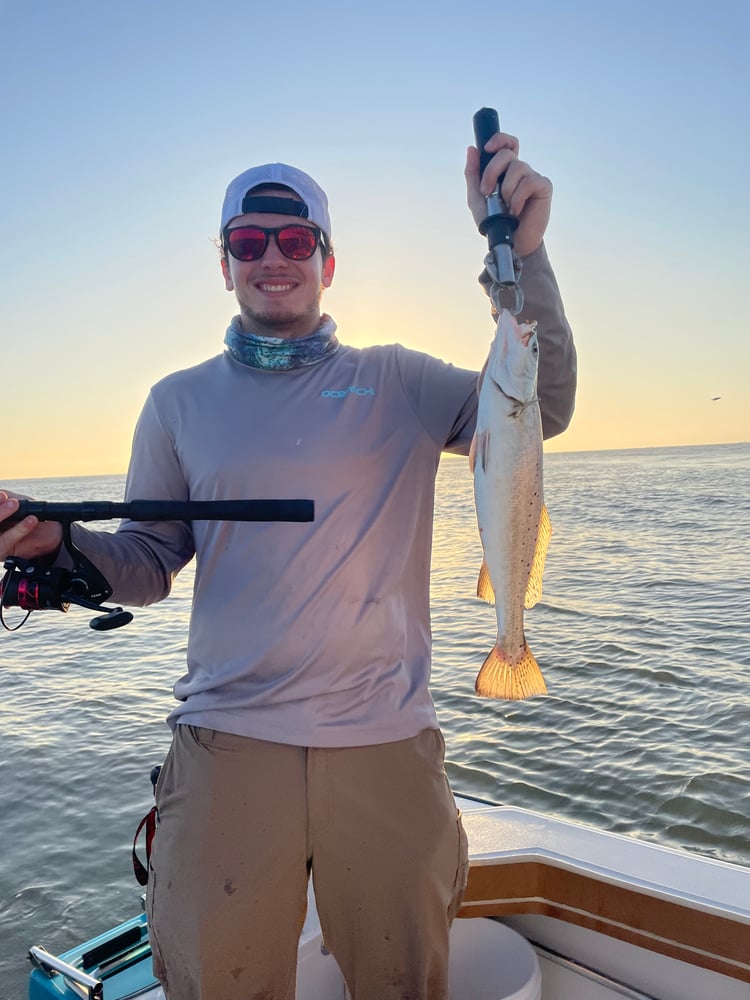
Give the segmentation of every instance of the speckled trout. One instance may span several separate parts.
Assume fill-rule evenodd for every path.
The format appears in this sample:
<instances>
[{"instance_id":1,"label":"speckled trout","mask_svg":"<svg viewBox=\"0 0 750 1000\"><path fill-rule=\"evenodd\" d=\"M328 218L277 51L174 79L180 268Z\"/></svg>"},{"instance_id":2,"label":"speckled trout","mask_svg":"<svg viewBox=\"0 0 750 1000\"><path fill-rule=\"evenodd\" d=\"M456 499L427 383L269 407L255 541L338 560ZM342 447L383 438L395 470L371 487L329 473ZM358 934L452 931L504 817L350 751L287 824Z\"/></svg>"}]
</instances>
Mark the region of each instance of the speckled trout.
<instances>
[{"instance_id":1,"label":"speckled trout","mask_svg":"<svg viewBox=\"0 0 750 1000\"><path fill-rule=\"evenodd\" d=\"M479 391L477 426L469 457L474 478L477 518L484 554L476 595L496 606L497 638L476 679L475 689L481 696L516 700L547 692L545 681L524 636L524 608L531 608L541 597L542 574L551 528L543 500L543 457L541 419L537 395L538 345L535 324L519 324L509 311L502 309Z\"/></svg>"}]
</instances>

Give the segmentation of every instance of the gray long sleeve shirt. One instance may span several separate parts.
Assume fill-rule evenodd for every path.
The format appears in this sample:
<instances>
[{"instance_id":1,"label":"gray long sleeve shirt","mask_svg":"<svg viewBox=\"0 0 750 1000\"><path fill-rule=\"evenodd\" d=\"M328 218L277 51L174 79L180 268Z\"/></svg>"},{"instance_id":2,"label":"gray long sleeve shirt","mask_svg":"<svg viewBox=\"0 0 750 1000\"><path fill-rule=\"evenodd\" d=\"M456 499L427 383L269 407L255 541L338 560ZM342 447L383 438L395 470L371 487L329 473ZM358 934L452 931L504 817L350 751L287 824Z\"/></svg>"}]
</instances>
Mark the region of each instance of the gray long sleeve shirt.
<instances>
[{"instance_id":1,"label":"gray long sleeve shirt","mask_svg":"<svg viewBox=\"0 0 750 1000\"><path fill-rule=\"evenodd\" d=\"M186 673L177 681L170 724L188 723L267 740L305 746L356 746L406 739L437 722L429 692L430 656L429 582L435 478L442 450L468 454L476 416L476 374L396 345L358 349L345 346L318 364L283 372L260 370L240 364L228 352L164 379L152 389L136 428L126 490L128 499L312 498L316 504L313 523L170 522L144 523L124 521L114 536L74 526L74 541L105 574L121 604L144 605L167 596L174 573L197 556ZM523 276L526 304L522 318L538 320L540 351L539 395L546 437L565 429L572 413L575 388L575 351L555 282L543 246L525 261Z\"/></svg>"}]
</instances>

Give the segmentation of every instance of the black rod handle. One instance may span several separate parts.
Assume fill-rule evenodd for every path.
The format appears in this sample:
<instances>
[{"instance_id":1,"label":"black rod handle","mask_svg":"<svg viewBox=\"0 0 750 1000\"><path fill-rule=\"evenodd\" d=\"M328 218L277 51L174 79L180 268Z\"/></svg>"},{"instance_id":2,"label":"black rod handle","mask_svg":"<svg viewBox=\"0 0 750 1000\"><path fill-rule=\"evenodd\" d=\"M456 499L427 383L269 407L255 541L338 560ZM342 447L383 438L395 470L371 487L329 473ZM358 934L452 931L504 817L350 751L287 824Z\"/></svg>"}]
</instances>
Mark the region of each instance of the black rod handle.
<instances>
[{"instance_id":1,"label":"black rod handle","mask_svg":"<svg viewBox=\"0 0 750 1000\"><path fill-rule=\"evenodd\" d=\"M476 112L473 119L475 142L480 154L480 180L493 154L485 151L484 146L494 134L500 131L499 115L495 109L485 107Z\"/></svg>"},{"instance_id":2,"label":"black rod handle","mask_svg":"<svg viewBox=\"0 0 750 1000\"><path fill-rule=\"evenodd\" d=\"M32 514L42 521L54 521L63 522L105 520L116 518L128 518L135 521L178 521L211 520L308 522L314 520L314 501L307 499L255 499L220 501L183 501L137 500L121 502L98 501L62 503L28 500L19 500L19 510L1 523L7 524L16 522Z\"/></svg>"}]
</instances>

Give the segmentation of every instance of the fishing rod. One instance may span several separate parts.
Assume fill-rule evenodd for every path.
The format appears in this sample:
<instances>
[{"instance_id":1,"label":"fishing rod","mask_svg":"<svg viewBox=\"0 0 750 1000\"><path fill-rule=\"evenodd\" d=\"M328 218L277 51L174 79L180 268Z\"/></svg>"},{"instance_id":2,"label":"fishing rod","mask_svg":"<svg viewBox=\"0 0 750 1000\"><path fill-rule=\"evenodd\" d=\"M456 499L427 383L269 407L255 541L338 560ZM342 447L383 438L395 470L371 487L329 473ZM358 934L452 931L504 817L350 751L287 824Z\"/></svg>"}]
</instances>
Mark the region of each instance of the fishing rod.
<instances>
[{"instance_id":1,"label":"fishing rod","mask_svg":"<svg viewBox=\"0 0 750 1000\"><path fill-rule=\"evenodd\" d=\"M513 314L519 313L523 304L523 294L518 282L513 250L514 240L513 235L519 223L518 218L509 214L500 192L504 174L498 178L495 190L486 197L487 216L479 225L479 231L488 238L488 245L495 267L501 298ZM480 154L480 180L494 154L485 151L485 145L493 135L500 131L498 112L493 108L480 108L473 118L475 142Z\"/></svg>"},{"instance_id":2,"label":"fishing rod","mask_svg":"<svg viewBox=\"0 0 750 1000\"><path fill-rule=\"evenodd\" d=\"M53 610L67 612L71 604L106 613L89 621L90 628L99 631L107 631L127 625L134 616L120 607L105 607L103 603L114 593L105 577L73 543L70 529L73 522L124 518L134 521L185 521L218 520L249 522L309 522L314 520L314 501L307 499L254 499L223 501L182 501L136 500L121 502L96 501L61 503L22 499L16 512L4 520L3 525L15 523L32 514L41 521L55 521L62 525L64 547L74 564L71 570L20 557L9 557L4 561L5 574L0 583L0 623L8 631L16 631L26 622L32 611ZM28 612L19 624L9 627L3 616L3 608L18 607Z\"/></svg>"},{"instance_id":3,"label":"fishing rod","mask_svg":"<svg viewBox=\"0 0 750 1000\"><path fill-rule=\"evenodd\" d=\"M54 521L65 523L123 518L135 521L184 521L207 520L305 522L314 520L314 501L304 499L283 500L255 499L220 501L189 501L135 500L120 502L96 501L61 503L20 499L17 511L4 520L4 524L12 524L32 515L43 521Z\"/></svg>"}]
</instances>

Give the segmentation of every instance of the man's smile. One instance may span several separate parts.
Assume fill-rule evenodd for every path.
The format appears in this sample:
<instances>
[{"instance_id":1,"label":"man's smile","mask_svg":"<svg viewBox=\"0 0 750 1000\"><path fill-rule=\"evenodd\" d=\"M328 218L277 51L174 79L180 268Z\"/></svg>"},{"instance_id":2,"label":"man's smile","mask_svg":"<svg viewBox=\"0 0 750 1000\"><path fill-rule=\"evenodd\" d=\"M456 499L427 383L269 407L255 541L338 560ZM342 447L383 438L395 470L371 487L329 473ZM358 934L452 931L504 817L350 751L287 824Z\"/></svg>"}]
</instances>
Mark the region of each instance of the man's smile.
<instances>
[{"instance_id":1,"label":"man's smile","mask_svg":"<svg viewBox=\"0 0 750 1000\"><path fill-rule=\"evenodd\" d=\"M292 291L296 287L296 283L287 280L283 281L279 280L275 281L266 281L257 282L255 286L259 291L269 294L277 294Z\"/></svg>"}]
</instances>

